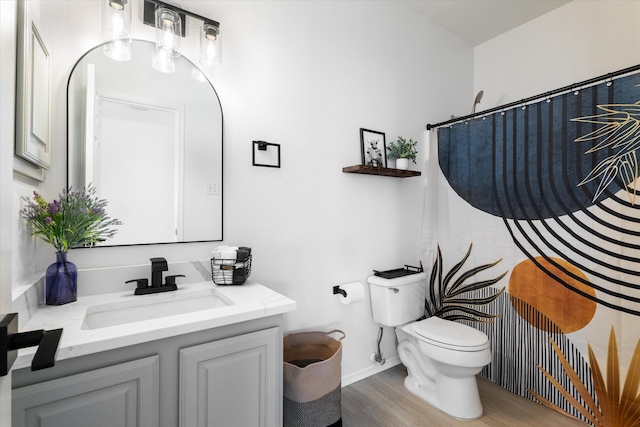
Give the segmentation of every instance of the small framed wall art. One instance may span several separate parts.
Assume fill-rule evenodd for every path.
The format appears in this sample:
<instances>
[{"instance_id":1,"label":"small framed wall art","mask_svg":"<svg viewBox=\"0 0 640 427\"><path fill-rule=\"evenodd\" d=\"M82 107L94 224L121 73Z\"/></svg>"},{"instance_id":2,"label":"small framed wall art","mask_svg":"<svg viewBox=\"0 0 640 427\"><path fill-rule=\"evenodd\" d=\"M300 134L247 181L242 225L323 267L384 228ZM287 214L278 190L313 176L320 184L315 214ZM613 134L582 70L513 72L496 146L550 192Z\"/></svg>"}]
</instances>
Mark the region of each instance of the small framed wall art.
<instances>
[{"instance_id":1,"label":"small framed wall art","mask_svg":"<svg viewBox=\"0 0 640 427\"><path fill-rule=\"evenodd\" d=\"M386 168L386 147L385 134L377 131L361 128L360 131L361 149L362 157L362 164L367 166L380 167Z\"/></svg>"}]
</instances>

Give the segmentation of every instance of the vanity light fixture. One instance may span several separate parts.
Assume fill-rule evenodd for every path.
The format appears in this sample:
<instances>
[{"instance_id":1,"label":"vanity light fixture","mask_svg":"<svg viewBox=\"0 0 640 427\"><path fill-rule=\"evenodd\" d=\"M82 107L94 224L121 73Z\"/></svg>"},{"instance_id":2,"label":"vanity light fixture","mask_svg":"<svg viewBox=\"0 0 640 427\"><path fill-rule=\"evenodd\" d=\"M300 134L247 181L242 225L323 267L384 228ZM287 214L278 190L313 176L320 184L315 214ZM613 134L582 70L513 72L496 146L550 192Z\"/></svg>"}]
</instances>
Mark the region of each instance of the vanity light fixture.
<instances>
[{"instance_id":1,"label":"vanity light fixture","mask_svg":"<svg viewBox=\"0 0 640 427\"><path fill-rule=\"evenodd\" d=\"M163 7L158 7L155 11L156 42L155 47L155 53L153 58L152 67L158 71L165 73L171 73L175 71L175 65L173 59L181 55L180 40L182 29L182 21L180 15L176 12L170 9Z\"/></svg>"},{"instance_id":2,"label":"vanity light fixture","mask_svg":"<svg viewBox=\"0 0 640 427\"><path fill-rule=\"evenodd\" d=\"M163 7L159 7L155 12L156 40L156 50L164 50L169 55L176 57L181 56L180 39L182 36L182 21L180 15L176 12L170 9Z\"/></svg>"},{"instance_id":3,"label":"vanity light fixture","mask_svg":"<svg viewBox=\"0 0 640 427\"><path fill-rule=\"evenodd\" d=\"M212 20L163 2L159 0L144 0L144 8L143 23L156 27L156 53L152 64L154 69L164 72L172 72L176 69L172 59L181 55L180 38L185 36L187 24L186 17L192 18L202 22L200 33L200 64L209 67L220 64L221 50L219 25L217 21Z\"/></svg>"},{"instance_id":4,"label":"vanity light fixture","mask_svg":"<svg viewBox=\"0 0 640 427\"><path fill-rule=\"evenodd\" d=\"M131 57L131 0L102 0L102 34L111 41L104 45L103 51L106 56L118 61L128 61Z\"/></svg>"},{"instance_id":5,"label":"vanity light fixture","mask_svg":"<svg viewBox=\"0 0 640 427\"><path fill-rule=\"evenodd\" d=\"M200 63L205 66L209 67L220 66L221 64L221 47L219 29L219 25L215 25L211 23L206 23L201 27L200 42Z\"/></svg>"}]
</instances>

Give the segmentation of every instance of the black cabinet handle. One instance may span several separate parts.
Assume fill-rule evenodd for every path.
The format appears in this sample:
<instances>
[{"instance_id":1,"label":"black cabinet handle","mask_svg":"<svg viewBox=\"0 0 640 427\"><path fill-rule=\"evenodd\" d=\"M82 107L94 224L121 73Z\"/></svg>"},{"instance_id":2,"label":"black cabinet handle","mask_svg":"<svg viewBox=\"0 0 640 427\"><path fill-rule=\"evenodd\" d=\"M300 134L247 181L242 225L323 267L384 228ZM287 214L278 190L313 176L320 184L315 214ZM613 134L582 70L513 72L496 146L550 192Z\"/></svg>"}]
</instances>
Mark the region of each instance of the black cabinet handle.
<instances>
[{"instance_id":1,"label":"black cabinet handle","mask_svg":"<svg viewBox=\"0 0 640 427\"><path fill-rule=\"evenodd\" d=\"M60 340L62 335L63 329L57 329L48 331L42 330L38 330L18 333L18 313L12 313L5 316L0 323L0 376L4 376L8 374L16 358L19 349L35 346L39 346L32 361L31 368L32 371L53 367L55 364L55 358Z\"/></svg>"},{"instance_id":2,"label":"black cabinet handle","mask_svg":"<svg viewBox=\"0 0 640 427\"><path fill-rule=\"evenodd\" d=\"M31 370L34 371L49 368L55 366L55 358L58 348L59 342L61 338L63 330L61 329L54 329L56 330L43 331L43 335L31 365Z\"/></svg>"}]
</instances>

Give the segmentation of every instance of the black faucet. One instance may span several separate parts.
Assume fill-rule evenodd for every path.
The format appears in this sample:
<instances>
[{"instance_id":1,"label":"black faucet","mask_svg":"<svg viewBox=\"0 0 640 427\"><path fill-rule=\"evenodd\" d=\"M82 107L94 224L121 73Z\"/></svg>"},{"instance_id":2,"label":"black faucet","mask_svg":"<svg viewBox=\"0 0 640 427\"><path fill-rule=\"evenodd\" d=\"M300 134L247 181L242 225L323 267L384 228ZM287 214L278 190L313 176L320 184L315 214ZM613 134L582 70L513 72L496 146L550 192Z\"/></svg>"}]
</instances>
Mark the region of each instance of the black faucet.
<instances>
[{"instance_id":1,"label":"black faucet","mask_svg":"<svg viewBox=\"0 0 640 427\"><path fill-rule=\"evenodd\" d=\"M140 295L164 292L177 290L177 286L175 282L176 277L186 277L183 275L170 275L165 277L166 281L164 285L162 282L162 274L164 271L168 271L168 265L166 259L159 257L149 259L151 262L151 286L148 285L148 278L135 279L124 282L127 283L136 282L137 286L134 292L135 295Z\"/></svg>"},{"instance_id":2,"label":"black faucet","mask_svg":"<svg viewBox=\"0 0 640 427\"><path fill-rule=\"evenodd\" d=\"M168 271L168 265L166 259L157 257L150 259L151 263L151 287L156 288L162 286L162 271Z\"/></svg>"}]
</instances>

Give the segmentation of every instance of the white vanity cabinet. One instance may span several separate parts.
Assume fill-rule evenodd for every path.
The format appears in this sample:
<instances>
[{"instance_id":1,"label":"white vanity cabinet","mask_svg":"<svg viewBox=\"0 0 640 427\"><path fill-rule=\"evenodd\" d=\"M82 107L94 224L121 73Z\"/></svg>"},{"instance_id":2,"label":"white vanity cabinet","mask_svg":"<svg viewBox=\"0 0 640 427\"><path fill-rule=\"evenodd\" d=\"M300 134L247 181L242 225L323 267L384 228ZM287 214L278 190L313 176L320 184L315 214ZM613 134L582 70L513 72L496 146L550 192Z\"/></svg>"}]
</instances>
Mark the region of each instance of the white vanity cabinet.
<instances>
[{"instance_id":1,"label":"white vanity cabinet","mask_svg":"<svg viewBox=\"0 0 640 427\"><path fill-rule=\"evenodd\" d=\"M200 426L239 427L276 427L282 425L282 314L173 337L56 362L56 367L32 373L28 368L13 371L13 427L41 426L108 427L196 427Z\"/></svg>"},{"instance_id":2,"label":"white vanity cabinet","mask_svg":"<svg viewBox=\"0 0 640 427\"><path fill-rule=\"evenodd\" d=\"M281 378L277 376L279 369L272 369L277 365L282 365L276 342L282 338L278 327L190 347L180 350L180 427L220 426L219 427L244 426L274 427L281 424Z\"/></svg>"},{"instance_id":3,"label":"white vanity cabinet","mask_svg":"<svg viewBox=\"0 0 640 427\"><path fill-rule=\"evenodd\" d=\"M66 427L73 426L118 427L153 426L158 425L158 356L150 357L77 374L23 387L13 390L12 426L30 426Z\"/></svg>"}]
</instances>

